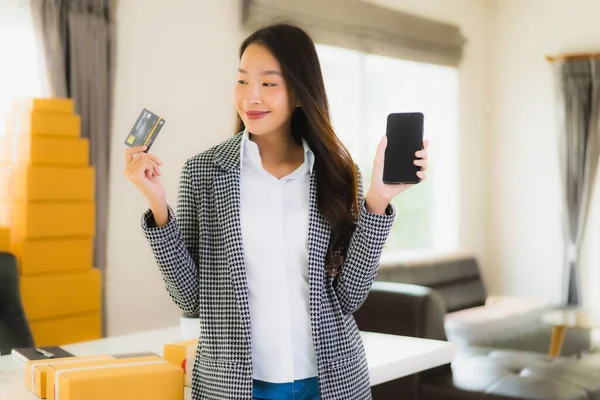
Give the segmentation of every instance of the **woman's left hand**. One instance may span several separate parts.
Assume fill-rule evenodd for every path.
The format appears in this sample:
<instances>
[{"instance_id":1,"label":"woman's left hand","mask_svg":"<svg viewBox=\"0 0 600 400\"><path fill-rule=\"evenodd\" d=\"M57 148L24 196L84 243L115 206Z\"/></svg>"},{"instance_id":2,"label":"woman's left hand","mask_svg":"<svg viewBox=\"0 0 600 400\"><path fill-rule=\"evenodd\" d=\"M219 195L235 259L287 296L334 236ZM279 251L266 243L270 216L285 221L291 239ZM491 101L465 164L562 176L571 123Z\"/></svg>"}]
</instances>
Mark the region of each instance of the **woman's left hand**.
<instances>
[{"instance_id":1,"label":"woman's left hand","mask_svg":"<svg viewBox=\"0 0 600 400\"><path fill-rule=\"evenodd\" d=\"M383 214L388 205L393 198L401 193L408 188L414 186L414 184L385 184L383 181L383 172L385 153L387 142L387 137L383 136L378 147L374 163L370 187L366 197L366 206L368 211L376 213ZM414 164L422 169L416 173L421 182L426 179L426 175L428 163L428 150L429 140L425 140L423 144L423 150L417 151L415 154Z\"/></svg>"}]
</instances>

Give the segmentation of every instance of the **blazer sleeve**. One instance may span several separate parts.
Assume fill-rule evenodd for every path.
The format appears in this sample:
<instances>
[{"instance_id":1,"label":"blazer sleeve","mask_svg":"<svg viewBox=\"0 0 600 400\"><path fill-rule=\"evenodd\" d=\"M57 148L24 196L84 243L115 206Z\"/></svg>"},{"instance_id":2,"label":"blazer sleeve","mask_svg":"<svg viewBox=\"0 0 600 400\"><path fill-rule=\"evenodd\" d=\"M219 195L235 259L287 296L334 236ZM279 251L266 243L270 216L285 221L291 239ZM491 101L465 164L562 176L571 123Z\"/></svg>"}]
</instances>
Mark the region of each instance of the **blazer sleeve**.
<instances>
[{"instance_id":1,"label":"blazer sleeve","mask_svg":"<svg viewBox=\"0 0 600 400\"><path fill-rule=\"evenodd\" d=\"M334 279L333 286L341 306L342 310L345 314L351 314L358 310L366 299L379 268L379 261L386 241L396 216L395 206L389 204L383 215L368 212L365 205L365 199L363 194L362 177L358 170L358 191L359 213L356 227L351 239L340 274Z\"/></svg>"},{"instance_id":2,"label":"blazer sleeve","mask_svg":"<svg viewBox=\"0 0 600 400\"><path fill-rule=\"evenodd\" d=\"M198 211L199 207L197 191L192 179L188 160L183 167L180 177L176 215L168 205L168 224L157 228L151 209L146 210L142 218L142 229L149 243L163 278L167 290L170 296L183 312L190 314L195 314L199 312L199 287L198 278L199 230Z\"/></svg>"}]
</instances>

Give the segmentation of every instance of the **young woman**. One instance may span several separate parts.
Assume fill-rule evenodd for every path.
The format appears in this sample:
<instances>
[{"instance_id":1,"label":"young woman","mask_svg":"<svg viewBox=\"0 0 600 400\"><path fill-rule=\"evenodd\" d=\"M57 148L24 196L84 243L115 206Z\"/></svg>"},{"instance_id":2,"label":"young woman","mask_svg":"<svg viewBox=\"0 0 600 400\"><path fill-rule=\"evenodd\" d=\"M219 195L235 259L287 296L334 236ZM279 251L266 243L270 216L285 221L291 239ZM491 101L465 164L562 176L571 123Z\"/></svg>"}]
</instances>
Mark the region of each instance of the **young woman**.
<instances>
[{"instance_id":1,"label":"young woman","mask_svg":"<svg viewBox=\"0 0 600 400\"><path fill-rule=\"evenodd\" d=\"M332 128L323 80L314 43L304 30L289 24L280 23L257 30L242 43L234 101L238 116L238 128L232 138L187 160L182 168L176 214L169 206L160 179L162 162L154 155L143 152L144 148L126 149L126 175L149 200L150 205L141 222L171 297L184 312L200 315L200 339L193 374L193 399L320 399L359 400L371 398L368 371L363 345L352 314L362 305L377 273L381 253L396 213L389 201L408 187L404 185L386 185L381 181L386 143L384 135L376 153L370 189L364 197L360 173ZM428 154L426 148L415 155L419 178L424 180Z\"/></svg>"}]
</instances>

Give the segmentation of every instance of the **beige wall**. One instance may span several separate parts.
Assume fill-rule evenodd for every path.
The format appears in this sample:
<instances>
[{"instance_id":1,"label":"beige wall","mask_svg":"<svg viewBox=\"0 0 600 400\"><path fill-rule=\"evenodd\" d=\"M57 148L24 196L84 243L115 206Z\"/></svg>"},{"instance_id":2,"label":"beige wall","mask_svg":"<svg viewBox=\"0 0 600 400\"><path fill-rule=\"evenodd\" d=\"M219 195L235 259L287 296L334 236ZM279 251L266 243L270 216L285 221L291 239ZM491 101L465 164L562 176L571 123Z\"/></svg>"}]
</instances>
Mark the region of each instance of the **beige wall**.
<instances>
[{"instance_id":1,"label":"beige wall","mask_svg":"<svg viewBox=\"0 0 600 400\"><path fill-rule=\"evenodd\" d=\"M140 218L147 205L146 201L123 176L124 140L142 109L146 107L166 119L165 127L155 142L152 151L164 161L163 180L171 204L175 204L179 173L185 159L223 140L233 133L233 111L231 97L236 75L238 47L243 37L239 29L239 1L181 0L166 3L160 0L143 1L120 1L116 13L116 54L111 174L107 272L106 277L107 333L111 335L177 324L179 312L168 296L148 245L140 230Z\"/></svg>"},{"instance_id":2,"label":"beige wall","mask_svg":"<svg viewBox=\"0 0 600 400\"><path fill-rule=\"evenodd\" d=\"M493 290L502 293L540 297L555 302L560 301L563 281L562 262L561 197L559 179L557 137L555 114L554 79L551 65L544 59L545 55L566 52L597 51L600 40L600 25L597 20L600 10L600 3L596 0L578 0L567 2L560 0L498 0L492 2L491 75L493 89L489 97L493 112L486 128L491 137L489 156L490 172L487 176L490 203L487 212L492 218L488 235L488 271ZM588 245L584 253L584 261L589 265L595 264L596 272L590 271L585 280L588 288L600 283L600 255L597 244L600 237L600 218L597 199L588 232ZM595 296L595 303L600 305L600 296L586 289L586 301L590 302Z\"/></svg>"}]
</instances>

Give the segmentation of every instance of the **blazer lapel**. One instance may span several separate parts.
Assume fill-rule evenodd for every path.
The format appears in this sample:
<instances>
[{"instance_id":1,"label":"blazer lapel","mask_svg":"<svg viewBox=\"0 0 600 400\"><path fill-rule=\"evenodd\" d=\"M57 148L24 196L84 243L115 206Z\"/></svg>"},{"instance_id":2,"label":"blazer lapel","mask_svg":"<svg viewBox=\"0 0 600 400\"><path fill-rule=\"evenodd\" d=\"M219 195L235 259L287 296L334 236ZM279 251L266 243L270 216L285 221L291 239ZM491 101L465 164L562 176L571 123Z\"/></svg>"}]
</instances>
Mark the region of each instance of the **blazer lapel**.
<instances>
[{"instance_id":1,"label":"blazer lapel","mask_svg":"<svg viewBox=\"0 0 600 400\"><path fill-rule=\"evenodd\" d=\"M217 214L224 233L228 263L230 270L231 281L234 289L242 325L244 330L248 353L250 354L251 345L250 326L250 316L247 281L241 230L240 213L240 151L241 135L238 134L217 150L215 160L223 169L215 175L214 185Z\"/></svg>"},{"instance_id":2,"label":"blazer lapel","mask_svg":"<svg viewBox=\"0 0 600 400\"><path fill-rule=\"evenodd\" d=\"M249 355L251 350L250 317L247 280L241 231L240 212L240 156L241 132L233 138L220 146L215 155L215 162L223 169L215 175L214 184L218 217L225 233L225 237L228 263L232 282L245 334L245 338ZM325 292L325 256L330 238L330 228L318 209L317 198L317 183L316 176L313 170L310 181L309 202L308 261L309 301L312 335L315 346L320 347L319 325L322 297Z\"/></svg>"},{"instance_id":3,"label":"blazer lapel","mask_svg":"<svg viewBox=\"0 0 600 400\"><path fill-rule=\"evenodd\" d=\"M317 350L320 347L319 326L320 310L321 311L322 296L325 291L325 256L329 242L330 234L330 227L321 214L318 208L317 199L317 182L315 173L311 173L309 203L309 220L308 243L309 293L309 303L311 319L312 335L314 344Z\"/></svg>"}]
</instances>

